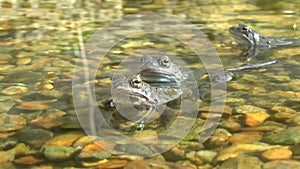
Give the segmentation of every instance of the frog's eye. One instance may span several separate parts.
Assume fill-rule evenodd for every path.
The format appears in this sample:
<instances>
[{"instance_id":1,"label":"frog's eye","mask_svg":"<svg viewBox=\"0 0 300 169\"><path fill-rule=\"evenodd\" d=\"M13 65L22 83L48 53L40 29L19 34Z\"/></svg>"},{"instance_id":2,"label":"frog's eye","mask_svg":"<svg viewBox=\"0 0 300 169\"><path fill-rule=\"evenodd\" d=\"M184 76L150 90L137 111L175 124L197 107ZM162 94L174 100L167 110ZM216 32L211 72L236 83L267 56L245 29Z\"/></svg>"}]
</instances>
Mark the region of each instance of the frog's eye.
<instances>
[{"instance_id":1,"label":"frog's eye","mask_svg":"<svg viewBox=\"0 0 300 169\"><path fill-rule=\"evenodd\" d=\"M142 86L142 82L141 79L137 78L133 78L130 82L131 86L136 88L140 88Z\"/></svg>"},{"instance_id":2,"label":"frog's eye","mask_svg":"<svg viewBox=\"0 0 300 169\"><path fill-rule=\"evenodd\" d=\"M243 33L247 33L249 29L247 29L249 28L244 26L240 28L240 31Z\"/></svg>"},{"instance_id":3,"label":"frog's eye","mask_svg":"<svg viewBox=\"0 0 300 169\"><path fill-rule=\"evenodd\" d=\"M170 67L171 63L171 62L168 56L163 56L160 60L160 65L161 65L165 67Z\"/></svg>"}]
</instances>

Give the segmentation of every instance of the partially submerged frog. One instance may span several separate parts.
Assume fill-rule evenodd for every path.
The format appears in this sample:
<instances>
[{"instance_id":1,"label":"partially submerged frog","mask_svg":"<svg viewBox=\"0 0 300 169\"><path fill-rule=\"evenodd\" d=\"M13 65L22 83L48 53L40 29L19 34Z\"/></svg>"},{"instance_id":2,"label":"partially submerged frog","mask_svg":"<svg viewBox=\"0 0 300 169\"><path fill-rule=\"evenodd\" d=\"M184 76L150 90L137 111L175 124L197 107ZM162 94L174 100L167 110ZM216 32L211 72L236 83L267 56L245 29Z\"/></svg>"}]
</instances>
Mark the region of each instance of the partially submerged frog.
<instances>
[{"instance_id":1,"label":"partially submerged frog","mask_svg":"<svg viewBox=\"0 0 300 169\"><path fill-rule=\"evenodd\" d=\"M187 78L187 74L181 72L181 71L177 65L171 61L169 57L165 55L155 58L149 55L144 55L143 58L143 62L141 68L141 72L140 72L142 80L146 82L151 84L156 83L156 84L161 83L167 83L170 85L180 85L182 81L186 79Z\"/></svg>"},{"instance_id":2,"label":"partially submerged frog","mask_svg":"<svg viewBox=\"0 0 300 169\"><path fill-rule=\"evenodd\" d=\"M238 26L234 26L229 28L229 32L232 34L235 39L237 43L241 44L245 44L249 46L258 46L272 48L270 47L275 47L283 45L289 45L293 43L294 42L288 41L287 42L285 38L276 38L268 37L258 32L253 30L248 26L243 24L239 24Z\"/></svg>"},{"instance_id":3,"label":"partially submerged frog","mask_svg":"<svg viewBox=\"0 0 300 169\"><path fill-rule=\"evenodd\" d=\"M106 114L106 118L111 126L122 129L122 130L131 129L138 126L143 129L146 124L149 123L155 122L166 109L165 104L180 97L182 95L182 91L179 87L173 86L166 86L154 87L142 81L138 75L127 77L123 75L118 75L114 75L111 87L112 99L110 103L112 111Z\"/></svg>"},{"instance_id":4,"label":"partially submerged frog","mask_svg":"<svg viewBox=\"0 0 300 169\"><path fill-rule=\"evenodd\" d=\"M283 38L275 38L266 36L256 31L255 31L248 26L243 24L239 24L238 26L234 26L229 28L229 31L234 38L237 43L242 45L246 45L248 46L248 50L241 55L243 55L254 56L258 54L259 48L271 48L279 46L290 45L294 43Z\"/></svg>"}]
</instances>

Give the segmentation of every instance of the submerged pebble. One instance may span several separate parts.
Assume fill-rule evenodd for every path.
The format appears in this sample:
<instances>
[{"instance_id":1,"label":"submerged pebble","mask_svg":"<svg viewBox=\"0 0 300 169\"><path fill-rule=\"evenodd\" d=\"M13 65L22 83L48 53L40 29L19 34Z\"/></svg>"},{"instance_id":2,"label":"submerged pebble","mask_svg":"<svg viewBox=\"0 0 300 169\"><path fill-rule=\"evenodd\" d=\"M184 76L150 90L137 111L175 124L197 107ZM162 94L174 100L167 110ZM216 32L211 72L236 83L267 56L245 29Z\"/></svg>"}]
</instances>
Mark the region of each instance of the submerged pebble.
<instances>
[{"instance_id":1,"label":"submerged pebble","mask_svg":"<svg viewBox=\"0 0 300 169\"><path fill-rule=\"evenodd\" d=\"M18 95L23 94L27 92L28 92L29 89L27 87L23 86L12 86L8 87L2 90L1 93L7 95Z\"/></svg>"}]
</instances>

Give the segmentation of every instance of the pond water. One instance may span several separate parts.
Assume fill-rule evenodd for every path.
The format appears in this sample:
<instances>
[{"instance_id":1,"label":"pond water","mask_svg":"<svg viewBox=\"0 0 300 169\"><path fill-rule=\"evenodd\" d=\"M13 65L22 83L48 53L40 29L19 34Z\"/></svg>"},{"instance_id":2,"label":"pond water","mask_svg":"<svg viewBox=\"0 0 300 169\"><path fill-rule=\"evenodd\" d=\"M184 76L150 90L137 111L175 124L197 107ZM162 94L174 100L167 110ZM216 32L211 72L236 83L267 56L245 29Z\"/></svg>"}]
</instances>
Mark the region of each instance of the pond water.
<instances>
[{"instance_id":1,"label":"pond water","mask_svg":"<svg viewBox=\"0 0 300 169\"><path fill-rule=\"evenodd\" d=\"M300 168L300 23L300 0L214 0L210 1L198 0L188 1L154 0L132 1L112 0L67 0L63 1L33 0L22 0L12 1L0 0L0 155L0 168L28 168L33 169L66 168L173 168L210 169L244 168L277 168L282 165L289 169ZM141 58L146 54L153 56L168 55L183 73L191 72L189 78L181 84L182 97L160 107L156 107L156 113L164 111L162 119L148 123L130 123L114 111L111 93L112 76L117 72L131 76L140 70ZM275 48L259 49L255 57L240 56L246 49L235 42L228 29L239 24L244 24L269 37L281 37L293 42L293 44ZM277 60L275 64L265 67L234 72L233 80L221 84L221 88L216 87L205 76L214 68L220 69L236 67L241 65L267 62ZM201 133L212 134L204 143L198 141ZM108 119L116 128L110 129L97 113ZM226 100L224 96L223 87L226 87ZM201 36L194 36L198 32L202 32ZM173 125L174 130L166 130ZM132 60L125 60L130 55ZM180 116L182 109L185 114ZM86 135L93 135L92 139ZM134 18L125 18L130 15Z\"/></svg>"}]
</instances>

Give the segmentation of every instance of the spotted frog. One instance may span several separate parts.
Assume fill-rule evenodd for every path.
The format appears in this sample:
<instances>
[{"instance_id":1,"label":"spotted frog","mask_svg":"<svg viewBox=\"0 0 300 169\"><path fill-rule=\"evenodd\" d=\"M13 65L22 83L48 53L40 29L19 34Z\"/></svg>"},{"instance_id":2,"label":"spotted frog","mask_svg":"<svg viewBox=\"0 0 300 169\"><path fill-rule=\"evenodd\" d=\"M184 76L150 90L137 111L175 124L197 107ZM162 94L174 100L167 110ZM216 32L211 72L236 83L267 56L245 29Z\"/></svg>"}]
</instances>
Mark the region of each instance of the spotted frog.
<instances>
[{"instance_id":1,"label":"spotted frog","mask_svg":"<svg viewBox=\"0 0 300 169\"><path fill-rule=\"evenodd\" d=\"M105 118L108 119L108 123L115 128L118 128L122 130L130 130L134 128L144 128L144 125L153 125L158 119L162 113L166 110L171 111L164 105L168 102L176 99L181 96L182 90L178 87L166 86L154 87L142 81L139 74L134 76L126 77L123 75L114 75L111 87L112 99L112 103L110 101L111 111L107 113Z\"/></svg>"},{"instance_id":2,"label":"spotted frog","mask_svg":"<svg viewBox=\"0 0 300 169\"><path fill-rule=\"evenodd\" d=\"M294 42L288 41L287 42L285 38L274 38L268 37L258 32L253 30L248 26L243 24L239 24L238 26L234 26L229 28L229 32L232 34L235 39L237 43L241 44L245 44L249 46L258 46L267 47L272 48L270 47L275 47L283 45L289 45L293 43Z\"/></svg>"},{"instance_id":3,"label":"spotted frog","mask_svg":"<svg viewBox=\"0 0 300 169\"><path fill-rule=\"evenodd\" d=\"M186 79L188 75L186 73L182 73L182 72L176 64L171 61L169 57L164 55L157 58L155 58L149 55L144 55L143 58L143 62L141 68L141 72L140 72L142 80L153 85L157 84L161 84L176 85L180 85L182 81Z\"/></svg>"},{"instance_id":4,"label":"spotted frog","mask_svg":"<svg viewBox=\"0 0 300 169\"><path fill-rule=\"evenodd\" d=\"M239 24L238 26L234 26L229 28L229 31L234 38L237 43L242 45L246 45L248 46L248 50L241 55L244 55L253 56L257 55L258 51L259 51L258 48L271 48L279 46L290 45L294 43L283 38L276 38L268 37L252 29L248 26L243 24Z\"/></svg>"}]
</instances>

